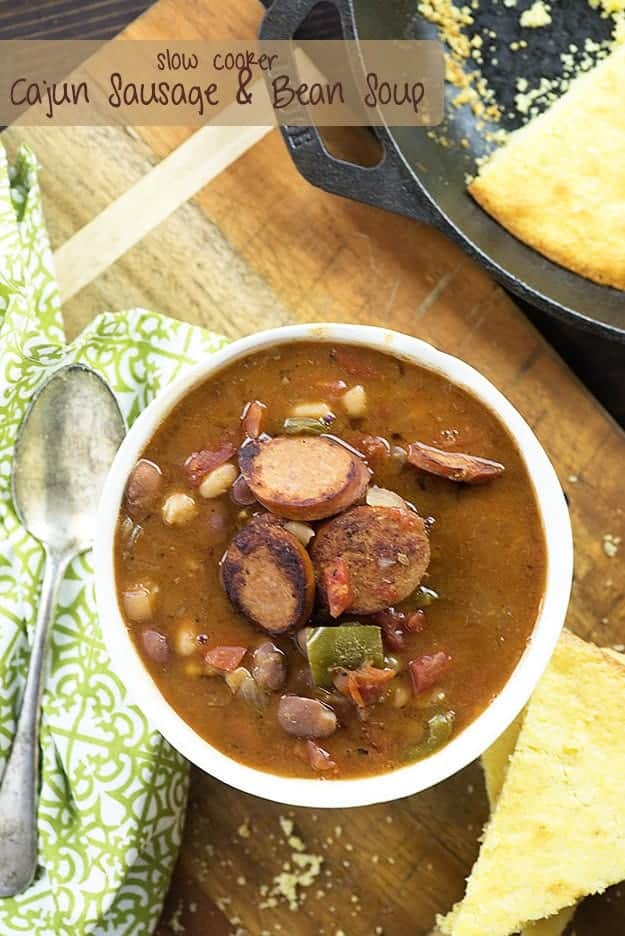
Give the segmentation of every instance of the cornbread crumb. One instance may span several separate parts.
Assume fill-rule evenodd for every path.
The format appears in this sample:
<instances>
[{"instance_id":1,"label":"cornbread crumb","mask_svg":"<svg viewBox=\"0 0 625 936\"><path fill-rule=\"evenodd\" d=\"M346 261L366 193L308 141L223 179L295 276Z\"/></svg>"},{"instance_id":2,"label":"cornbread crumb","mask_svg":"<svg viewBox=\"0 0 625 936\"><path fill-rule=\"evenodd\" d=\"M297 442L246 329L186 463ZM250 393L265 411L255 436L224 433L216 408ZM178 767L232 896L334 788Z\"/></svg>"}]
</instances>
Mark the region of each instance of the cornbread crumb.
<instances>
[{"instance_id":1,"label":"cornbread crumb","mask_svg":"<svg viewBox=\"0 0 625 936\"><path fill-rule=\"evenodd\" d=\"M531 7L523 11L519 19L520 25L524 28L540 28L549 25L552 21L549 5L542 0L535 0Z\"/></svg>"},{"instance_id":2,"label":"cornbread crumb","mask_svg":"<svg viewBox=\"0 0 625 936\"><path fill-rule=\"evenodd\" d=\"M307 854L304 850L306 846L300 837L294 834L294 823L292 819L280 815L278 821L286 842L292 850L290 860L284 861L282 865L282 871L274 877L271 886L264 884L259 887L259 893L262 899L258 905L260 910L276 908L280 900L285 901L291 911L297 911L305 900L307 895L301 891L311 886L320 875L323 862L323 856L312 854Z\"/></svg>"},{"instance_id":3,"label":"cornbread crumb","mask_svg":"<svg viewBox=\"0 0 625 936\"><path fill-rule=\"evenodd\" d=\"M237 830L237 834L242 838L246 839L250 837L251 832L250 831L249 820L245 820L245 822L239 826Z\"/></svg>"},{"instance_id":4,"label":"cornbread crumb","mask_svg":"<svg viewBox=\"0 0 625 936\"><path fill-rule=\"evenodd\" d=\"M617 555L621 541L621 537L609 533L603 535L602 545L603 543L603 551L608 558L613 558Z\"/></svg>"}]
</instances>

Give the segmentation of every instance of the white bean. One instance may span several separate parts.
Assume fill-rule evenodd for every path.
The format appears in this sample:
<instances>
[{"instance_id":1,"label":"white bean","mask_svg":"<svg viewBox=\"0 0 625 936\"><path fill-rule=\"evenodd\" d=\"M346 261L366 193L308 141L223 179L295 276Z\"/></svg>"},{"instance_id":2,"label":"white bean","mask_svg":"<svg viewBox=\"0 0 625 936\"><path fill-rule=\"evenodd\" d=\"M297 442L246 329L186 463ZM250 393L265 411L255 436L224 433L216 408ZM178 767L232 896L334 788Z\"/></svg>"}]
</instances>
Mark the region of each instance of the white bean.
<instances>
[{"instance_id":1,"label":"white bean","mask_svg":"<svg viewBox=\"0 0 625 936\"><path fill-rule=\"evenodd\" d=\"M163 504L161 513L163 521L168 525L183 525L194 519L198 511L194 498L184 493L175 493L168 496Z\"/></svg>"},{"instance_id":2,"label":"white bean","mask_svg":"<svg viewBox=\"0 0 625 936\"><path fill-rule=\"evenodd\" d=\"M412 695L411 690L406 686L402 685L396 687L393 692L392 699L393 708L404 708L411 700Z\"/></svg>"},{"instance_id":3,"label":"white bean","mask_svg":"<svg viewBox=\"0 0 625 936\"><path fill-rule=\"evenodd\" d=\"M367 396L364 386L357 384L344 393L341 399L341 402L348 415L352 418L361 418L367 413Z\"/></svg>"},{"instance_id":4,"label":"white bean","mask_svg":"<svg viewBox=\"0 0 625 936\"><path fill-rule=\"evenodd\" d=\"M181 619L177 624L174 633L172 642L175 650L179 655L188 657L192 655L197 648L196 637L197 639L197 631L189 620Z\"/></svg>"},{"instance_id":5,"label":"white bean","mask_svg":"<svg viewBox=\"0 0 625 936\"><path fill-rule=\"evenodd\" d=\"M140 584L131 588L125 590L122 595L122 601L127 617L134 622L144 622L150 620L153 614L155 609L158 592L157 586L150 584Z\"/></svg>"},{"instance_id":6,"label":"white bean","mask_svg":"<svg viewBox=\"0 0 625 936\"><path fill-rule=\"evenodd\" d=\"M291 409L290 416L298 418L314 418L321 419L327 417L335 416L334 415L328 404L322 401L313 401L299 404L298 404Z\"/></svg>"},{"instance_id":7,"label":"white bean","mask_svg":"<svg viewBox=\"0 0 625 936\"><path fill-rule=\"evenodd\" d=\"M214 499L224 494L232 485L236 479L238 473L236 467L231 463L225 463L216 468L204 477L199 487L199 492L201 496L207 499Z\"/></svg>"}]
</instances>

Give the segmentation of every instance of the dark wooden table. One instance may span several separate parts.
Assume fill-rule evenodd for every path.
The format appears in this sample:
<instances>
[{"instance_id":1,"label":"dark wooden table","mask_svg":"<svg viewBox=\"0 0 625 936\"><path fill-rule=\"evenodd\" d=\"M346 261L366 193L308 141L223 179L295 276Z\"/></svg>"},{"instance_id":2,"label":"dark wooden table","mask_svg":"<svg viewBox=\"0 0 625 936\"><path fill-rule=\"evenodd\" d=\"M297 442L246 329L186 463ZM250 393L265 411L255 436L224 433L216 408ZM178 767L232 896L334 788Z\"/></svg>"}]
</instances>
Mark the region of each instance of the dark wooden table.
<instances>
[{"instance_id":1,"label":"dark wooden table","mask_svg":"<svg viewBox=\"0 0 625 936\"><path fill-rule=\"evenodd\" d=\"M151 4L150 0L49 0L0 0L0 38L111 38L144 12ZM551 318L538 310L523 305L525 313L586 385L621 424L625 426L625 343ZM269 0L262 0L268 6Z\"/></svg>"}]
</instances>

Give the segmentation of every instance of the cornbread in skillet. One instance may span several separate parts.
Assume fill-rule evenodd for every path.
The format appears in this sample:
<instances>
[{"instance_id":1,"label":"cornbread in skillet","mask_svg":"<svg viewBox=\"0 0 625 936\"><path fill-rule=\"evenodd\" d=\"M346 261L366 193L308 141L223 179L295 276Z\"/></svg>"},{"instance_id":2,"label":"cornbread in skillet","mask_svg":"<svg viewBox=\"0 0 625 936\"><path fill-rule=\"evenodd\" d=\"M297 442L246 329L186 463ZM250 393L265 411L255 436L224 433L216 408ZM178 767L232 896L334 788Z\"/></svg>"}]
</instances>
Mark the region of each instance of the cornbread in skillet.
<instances>
[{"instance_id":1,"label":"cornbread in skillet","mask_svg":"<svg viewBox=\"0 0 625 936\"><path fill-rule=\"evenodd\" d=\"M618 656L586 643L567 632L563 633L551 663L531 698L500 796L483 839L480 854L469 879L465 899L438 925L449 936L509 936L533 922L552 916L588 894L600 892L625 878L625 802L621 793L625 747L622 727L625 716L625 665Z\"/></svg>"},{"instance_id":2,"label":"cornbread in skillet","mask_svg":"<svg viewBox=\"0 0 625 936\"><path fill-rule=\"evenodd\" d=\"M507 143L483 165L477 177L467 189L483 208L516 237L557 263L596 282L625 290L625 108L623 104L623 87L625 80L625 46L621 46L591 71L575 80L568 91L550 109L510 136Z\"/></svg>"}]
</instances>

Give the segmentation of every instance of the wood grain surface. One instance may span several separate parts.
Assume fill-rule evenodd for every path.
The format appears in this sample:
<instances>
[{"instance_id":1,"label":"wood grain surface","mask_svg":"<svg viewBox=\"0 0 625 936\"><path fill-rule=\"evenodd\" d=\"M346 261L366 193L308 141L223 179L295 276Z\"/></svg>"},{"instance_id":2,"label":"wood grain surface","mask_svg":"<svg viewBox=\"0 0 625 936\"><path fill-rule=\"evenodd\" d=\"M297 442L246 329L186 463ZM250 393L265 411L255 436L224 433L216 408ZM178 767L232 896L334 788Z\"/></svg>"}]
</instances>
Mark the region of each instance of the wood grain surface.
<instances>
[{"instance_id":1,"label":"wood grain surface","mask_svg":"<svg viewBox=\"0 0 625 936\"><path fill-rule=\"evenodd\" d=\"M106 39L114 37L130 22L142 14L153 0L13 0L0 0L0 39L42 38L49 39L81 38L86 39Z\"/></svg>"},{"instance_id":2,"label":"wood grain surface","mask_svg":"<svg viewBox=\"0 0 625 936\"><path fill-rule=\"evenodd\" d=\"M570 502L576 545L576 574L568 626L583 636L608 645L624 643L625 595L621 552L611 559L602 547L605 534L625 537L622 478L625 461L624 435L540 337L502 290L455 246L426 226L324 194L306 184L292 167L276 130L265 136L146 234L141 217L127 219L144 236L65 303L68 337L74 336L98 311L144 305L236 337L275 324L309 321L347 321L380 324L417 335L473 364L489 377L527 418L553 460ZM184 845L158 936L213 936L277 934L281 936L425 936L437 914L461 896L487 810L480 768L476 763L439 787L390 805L327 812L287 808L244 795L194 770ZM99 241L92 245L80 230L136 185L191 135L182 128L121 129L99 128L26 129L14 127L2 139L12 154L23 140L33 145L41 161L45 209L54 247L59 250L73 236L83 236L84 264L92 264ZM136 38L253 36L261 13L254 0L207 4L191 0L162 0L127 31ZM584 904L575 919L576 936L625 933L625 903L618 890ZM276 878L294 863L294 852L316 856L309 881L292 904L276 891ZM72 294L72 269L63 270L66 295Z\"/></svg>"}]
</instances>

